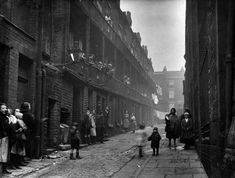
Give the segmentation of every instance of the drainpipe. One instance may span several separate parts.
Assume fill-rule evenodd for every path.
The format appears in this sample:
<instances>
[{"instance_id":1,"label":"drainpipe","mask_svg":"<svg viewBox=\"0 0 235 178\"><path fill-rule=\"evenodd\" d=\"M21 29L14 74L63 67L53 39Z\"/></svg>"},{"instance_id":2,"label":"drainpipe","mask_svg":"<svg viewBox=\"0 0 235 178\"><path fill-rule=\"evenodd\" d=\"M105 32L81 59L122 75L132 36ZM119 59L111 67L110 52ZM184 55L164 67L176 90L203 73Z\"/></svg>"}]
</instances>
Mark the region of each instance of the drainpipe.
<instances>
[{"instance_id":1,"label":"drainpipe","mask_svg":"<svg viewBox=\"0 0 235 178\"><path fill-rule=\"evenodd\" d=\"M233 33L234 27L234 17L233 19L234 13L234 4L233 0L230 0L228 5L229 9L228 16L228 24L227 28L228 34L227 39L227 43L226 62L226 126L225 133L227 137L227 135L229 130L230 122L231 124L232 112L232 97L233 91L232 93L233 83L233 61L234 63L233 54L233 45L234 31Z\"/></svg>"},{"instance_id":2,"label":"drainpipe","mask_svg":"<svg viewBox=\"0 0 235 178\"><path fill-rule=\"evenodd\" d=\"M40 155L42 155L43 147L43 131L44 123L45 117L44 119L45 109L45 102L46 86L46 70L42 68L41 71L41 111L40 115L41 113L41 118L42 118L40 122L40 139L41 137L40 142Z\"/></svg>"},{"instance_id":3,"label":"drainpipe","mask_svg":"<svg viewBox=\"0 0 235 178\"><path fill-rule=\"evenodd\" d=\"M37 70L36 77L36 101L35 112L36 124L37 122L36 131L35 141L36 153L36 158L39 158L41 153L40 147L41 148L40 144L41 140L41 100L41 95L42 77L41 65L42 53L42 37L43 21L42 17L43 13L43 0L41 0L40 3L41 5L38 10L38 30L37 47L36 66L36 72Z\"/></svg>"},{"instance_id":4,"label":"drainpipe","mask_svg":"<svg viewBox=\"0 0 235 178\"><path fill-rule=\"evenodd\" d=\"M233 70L234 56L233 52L234 42L233 37L234 39L234 31L233 33L234 27L234 2L233 0L229 0L228 7L228 13L227 40L226 62L226 114L226 118L225 139L224 141L225 145L225 154L223 158L223 174L225 174L227 178L233 175L234 175L235 171L234 172L235 160L235 151L234 134L235 134L233 129L230 132L230 128L235 128L234 127L235 122L233 121L231 125L232 118L233 119L235 119L233 116L232 110L233 106ZM226 173L230 174L232 175L226 175Z\"/></svg>"}]
</instances>

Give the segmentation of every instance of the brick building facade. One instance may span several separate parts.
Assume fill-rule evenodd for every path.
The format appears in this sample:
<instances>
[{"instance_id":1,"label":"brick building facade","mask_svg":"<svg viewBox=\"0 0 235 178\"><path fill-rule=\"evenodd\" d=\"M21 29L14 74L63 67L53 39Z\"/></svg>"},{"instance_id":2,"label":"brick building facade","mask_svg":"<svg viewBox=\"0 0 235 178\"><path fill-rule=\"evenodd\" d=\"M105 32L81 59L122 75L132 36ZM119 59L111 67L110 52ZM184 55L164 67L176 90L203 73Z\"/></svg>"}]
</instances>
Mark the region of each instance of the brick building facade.
<instances>
[{"instance_id":1,"label":"brick building facade","mask_svg":"<svg viewBox=\"0 0 235 178\"><path fill-rule=\"evenodd\" d=\"M160 71L154 72L154 79L157 87L157 91L158 99L159 101L157 105L157 109L162 112L166 112L168 113L172 107L176 108L177 112L177 114L182 114L184 104L183 87L184 73L184 69L182 68L181 70L177 71L168 71L166 67L164 67L163 71ZM163 119L165 118L160 118Z\"/></svg>"},{"instance_id":2,"label":"brick building facade","mask_svg":"<svg viewBox=\"0 0 235 178\"><path fill-rule=\"evenodd\" d=\"M135 113L138 123L150 124L152 117L154 105L152 95L156 89L152 77L153 69L151 60L148 56L146 47L141 45L141 39L138 33L134 33L131 28L131 21L130 12L121 12L119 0L111 1L76 1L59 0L55 1L49 0L33 1L19 0L15 1L5 0L0 0L0 69L0 75L4 85L0 85L0 101L6 102L10 108L18 108L23 101L29 101L32 105L33 111L38 122L37 143L40 147L38 154L42 153L47 147L56 147L63 142L69 142L61 137L61 124L70 125L74 120L81 125L86 109L104 110L107 105L111 108L108 132L112 134L119 133L123 122L124 109Z\"/></svg>"},{"instance_id":3,"label":"brick building facade","mask_svg":"<svg viewBox=\"0 0 235 178\"><path fill-rule=\"evenodd\" d=\"M234 78L234 32L234 2L229 0L222 1L218 0L214 1L210 0L203 1L197 0L187 0L186 7L186 67L184 87L185 105L191 109L193 116L194 125L197 141L197 149L204 166L207 172L210 177L234 177L234 151L235 147L234 136L234 104L235 89Z\"/></svg>"}]
</instances>

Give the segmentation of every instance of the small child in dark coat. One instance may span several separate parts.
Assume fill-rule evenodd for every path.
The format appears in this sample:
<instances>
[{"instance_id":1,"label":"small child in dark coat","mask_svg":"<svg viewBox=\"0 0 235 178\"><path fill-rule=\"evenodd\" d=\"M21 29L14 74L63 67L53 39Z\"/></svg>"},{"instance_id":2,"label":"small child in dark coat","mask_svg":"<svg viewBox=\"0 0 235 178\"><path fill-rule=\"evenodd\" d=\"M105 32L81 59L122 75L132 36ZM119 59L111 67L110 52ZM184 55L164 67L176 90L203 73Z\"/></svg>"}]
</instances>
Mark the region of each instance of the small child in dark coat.
<instances>
[{"instance_id":1,"label":"small child in dark coat","mask_svg":"<svg viewBox=\"0 0 235 178\"><path fill-rule=\"evenodd\" d=\"M153 154L151 155L155 156L156 154L156 157L159 153L159 145L161 138L160 133L159 135L158 128L156 127L154 127L153 131L150 137L148 137L148 141L151 141L151 146L153 150Z\"/></svg>"},{"instance_id":2,"label":"small child in dark coat","mask_svg":"<svg viewBox=\"0 0 235 178\"><path fill-rule=\"evenodd\" d=\"M71 149L70 158L71 159L73 160L77 158L77 159L81 159L81 157L79 155L79 150L81 139L80 133L78 127L78 125L75 121L72 125L71 129L70 130L71 145ZM74 158L73 151L76 150L76 158Z\"/></svg>"}]
</instances>

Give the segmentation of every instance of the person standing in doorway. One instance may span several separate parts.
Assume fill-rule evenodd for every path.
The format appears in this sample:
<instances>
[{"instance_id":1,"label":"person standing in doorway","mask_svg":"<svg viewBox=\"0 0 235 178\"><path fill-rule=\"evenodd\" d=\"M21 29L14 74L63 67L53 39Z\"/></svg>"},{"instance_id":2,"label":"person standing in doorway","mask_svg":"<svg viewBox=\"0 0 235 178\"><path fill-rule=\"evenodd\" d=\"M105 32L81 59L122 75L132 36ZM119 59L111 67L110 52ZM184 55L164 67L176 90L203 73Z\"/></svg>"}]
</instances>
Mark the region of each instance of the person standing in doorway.
<instances>
[{"instance_id":1,"label":"person standing in doorway","mask_svg":"<svg viewBox=\"0 0 235 178\"><path fill-rule=\"evenodd\" d=\"M26 139L26 156L31 159L35 157L35 144L36 126L36 121L32 113L31 112L31 106L29 102L25 102L21 104L21 106L20 111L23 115L22 119L25 124L26 124L27 130L25 131Z\"/></svg>"},{"instance_id":2,"label":"person standing in doorway","mask_svg":"<svg viewBox=\"0 0 235 178\"><path fill-rule=\"evenodd\" d=\"M168 145L170 149L171 147L171 139L175 140L174 141L174 147L176 147L176 139L179 138L180 132L180 123L178 119L178 115L177 117L175 108L171 108L170 113L165 116L165 121L166 125L165 129L166 133L166 137L169 139L169 143Z\"/></svg>"}]
</instances>

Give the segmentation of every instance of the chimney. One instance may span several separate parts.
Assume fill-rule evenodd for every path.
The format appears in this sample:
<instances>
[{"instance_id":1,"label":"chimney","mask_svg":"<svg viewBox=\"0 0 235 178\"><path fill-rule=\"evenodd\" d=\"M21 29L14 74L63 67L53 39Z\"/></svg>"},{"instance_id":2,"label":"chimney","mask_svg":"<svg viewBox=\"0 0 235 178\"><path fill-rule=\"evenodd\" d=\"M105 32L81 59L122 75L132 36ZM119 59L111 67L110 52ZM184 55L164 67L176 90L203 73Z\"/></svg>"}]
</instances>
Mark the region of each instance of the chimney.
<instances>
[{"instance_id":1,"label":"chimney","mask_svg":"<svg viewBox=\"0 0 235 178\"><path fill-rule=\"evenodd\" d=\"M125 14L130 27L132 26L131 12L130 11L126 11L124 12Z\"/></svg>"}]
</instances>

